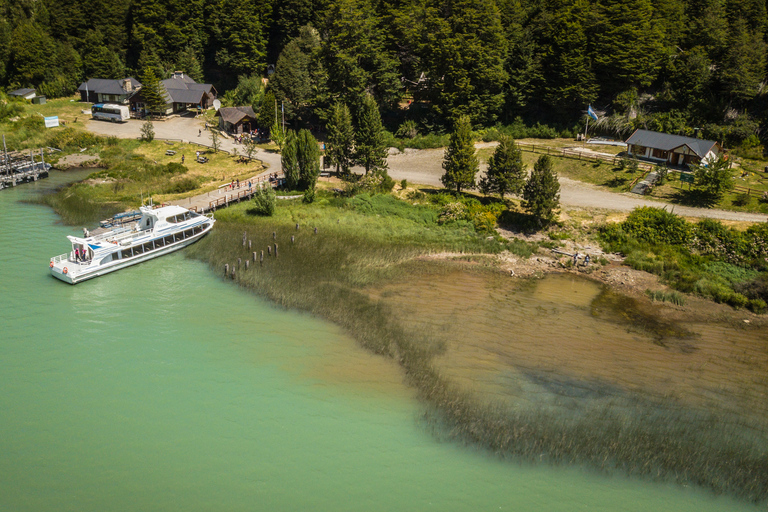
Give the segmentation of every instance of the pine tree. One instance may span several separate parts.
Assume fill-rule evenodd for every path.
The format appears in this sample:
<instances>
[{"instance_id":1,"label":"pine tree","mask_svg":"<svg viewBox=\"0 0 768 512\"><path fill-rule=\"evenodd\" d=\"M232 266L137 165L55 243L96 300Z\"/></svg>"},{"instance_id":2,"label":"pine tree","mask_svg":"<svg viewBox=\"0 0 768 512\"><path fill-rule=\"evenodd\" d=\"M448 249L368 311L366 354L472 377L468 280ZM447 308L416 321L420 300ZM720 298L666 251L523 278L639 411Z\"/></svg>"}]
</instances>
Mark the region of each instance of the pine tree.
<instances>
[{"instance_id":1,"label":"pine tree","mask_svg":"<svg viewBox=\"0 0 768 512\"><path fill-rule=\"evenodd\" d=\"M288 130L285 136L285 142L281 152L281 162L282 170L285 176L287 188L291 190L298 190L300 179L300 171L298 159L298 147L296 133L292 130Z\"/></svg>"},{"instance_id":2,"label":"pine tree","mask_svg":"<svg viewBox=\"0 0 768 512\"><path fill-rule=\"evenodd\" d=\"M539 226L551 222L557 213L557 209L559 205L560 187L557 176L552 167L552 159L547 155L542 155L534 165L534 168L523 190L524 208L537 219Z\"/></svg>"},{"instance_id":3,"label":"pine tree","mask_svg":"<svg viewBox=\"0 0 768 512\"><path fill-rule=\"evenodd\" d=\"M354 148L354 130L351 120L351 115L349 109L345 104L337 102L332 106L330 116L327 125L327 134L326 155L330 164L336 166L336 173L340 171L345 175L349 173L352 163Z\"/></svg>"},{"instance_id":4,"label":"pine tree","mask_svg":"<svg viewBox=\"0 0 768 512\"><path fill-rule=\"evenodd\" d=\"M164 97L165 90L151 67L147 67L144 71L141 76L142 87L140 93L147 110L153 113L165 113L167 104Z\"/></svg>"},{"instance_id":5,"label":"pine tree","mask_svg":"<svg viewBox=\"0 0 768 512\"><path fill-rule=\"evenodd\" d=\"M385 142L385 136L378 107L372 96L366 95L362 107L355 134L355 152L354 159L356 163L364 167L367 175L370 171L387 170L387 161L388 149Z\"/></svg>"},{"instance_id":6,"label":"pine tree","mask_svg":"<svg viewBox=\"0 0 768 512\"><path fill-rule=\"evenodd\" d=\"M527 170L522 158L522 152L511 137L502 136L494 153L489 160L486 176L481 179L480 188L484 194L498 193L503 200L505 194L519 194L523 189L527 175Z\"/></svg>"},{"instance_id":7,"label":"pine tree","mask_svg":"<svg viewBox=\"0 0 768 512\"><path fill-rule=\"evenodd\" d=\"M446 150L443 165L445 173L440 180L446 188L455 188L456 192L460 193L462 189L475 189L475 177L479 167L472 136L470 118L465 115L457 119L455 130L451 135L449 144Z\"/></svg>"}]
</instances>

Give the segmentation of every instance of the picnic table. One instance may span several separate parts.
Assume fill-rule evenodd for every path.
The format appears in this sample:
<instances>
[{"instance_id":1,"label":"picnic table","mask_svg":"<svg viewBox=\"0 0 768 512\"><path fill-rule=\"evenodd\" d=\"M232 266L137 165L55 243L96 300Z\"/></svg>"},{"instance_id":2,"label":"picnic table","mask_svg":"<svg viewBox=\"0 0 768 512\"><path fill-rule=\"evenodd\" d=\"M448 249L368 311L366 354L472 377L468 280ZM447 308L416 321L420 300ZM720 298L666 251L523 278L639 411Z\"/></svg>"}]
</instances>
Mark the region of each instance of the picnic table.
<instances>
[{"instance_id":1,"label":"picnic table","mask_svg":"<svg viewBox=\"0 0 768 512\"><path fill-rule=\"evenodd\" d=\"M196 160L197 160L198 163L206 163L208 162L208 158L203 156L198 156Z\"/></svg>"},{"instance_id":2,"label":"picnic table","mask_svg":"<svg viewBox=\"0 0 768 512\"><path fill-rule=\"evenodd\" d=\"M165 154L168 156L172 156L176 154L176 151L172 150L168 149L170 150L166 150Z\"/></svg>"}]
</instances>

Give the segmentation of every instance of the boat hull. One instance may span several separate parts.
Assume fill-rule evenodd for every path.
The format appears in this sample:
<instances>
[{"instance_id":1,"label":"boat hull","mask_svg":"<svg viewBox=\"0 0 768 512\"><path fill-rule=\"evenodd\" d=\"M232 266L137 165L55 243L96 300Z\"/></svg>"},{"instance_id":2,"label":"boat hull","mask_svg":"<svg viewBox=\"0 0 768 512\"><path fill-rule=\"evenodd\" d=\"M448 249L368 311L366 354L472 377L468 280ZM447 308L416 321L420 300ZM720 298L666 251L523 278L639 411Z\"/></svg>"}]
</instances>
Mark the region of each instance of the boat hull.
<instances>
[{"instance_id":1,"label":"boat hull","mask_svg":"<svg viewBox=\"0 0 768 512\"><path fill-rule=\"evenodd\" d=\"M212 225L196 235L152 251L126 259L115 260L103 265L91 263L86 265L85 264L68 261L56 264L51 267L51 272L52 276L62 281L72 285L97 277L131 266L174 252L190 245L196 242L207 234L211 230ZM71 270L67 267L73 267ZM67 272L63 272L66 268Z\"/></svg>"}]
</instances>

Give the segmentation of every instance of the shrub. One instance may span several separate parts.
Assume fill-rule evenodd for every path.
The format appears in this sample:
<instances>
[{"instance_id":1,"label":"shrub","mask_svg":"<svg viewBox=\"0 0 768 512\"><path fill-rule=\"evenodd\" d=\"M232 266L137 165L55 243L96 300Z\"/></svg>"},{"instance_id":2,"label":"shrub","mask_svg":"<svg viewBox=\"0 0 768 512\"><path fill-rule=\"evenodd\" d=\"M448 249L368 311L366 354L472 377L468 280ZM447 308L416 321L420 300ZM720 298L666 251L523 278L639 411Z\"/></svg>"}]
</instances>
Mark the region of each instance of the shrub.
<instances>
[{"instance_id":1,"label":"shrub","mask_svg":"<svg viewBox=\"0 0 768 512\"><path fill-rule=\"evenodd\" d=\"M251 215L268 216L272 216L274 214L276 206L276 198L274 190L270 187L258 187L253 198L253 206L245 211Z\"/></svg>"},{"instance_id":2,"label":"shrub","mask_svg":"<svg viewBox=\"0 0 768 512\"><path fill-rule=\"evenodd\" d=\"M169 182L163 189L161 193L170 194L174 194L188 192L197 189L199 185L199 183L197 179L193 177L185 177L181 179Z\"/></svg>"},{"instance_id":3,"label":"shrub","mask_svg":"<svg viewBox=\"0 0 768 512\"><path fill-rule=\"evenodd\" d=\"M464 205L460 202L453 202L445 205L442 209L439 215L439 223L442 224L448 222L460 220L465 218L467 211Z\"/></svg>"},{"instance_id":4,"label":"shrub","mask_svg":"<svg viewBox=\"0 0 768 512\"><path fill-rule=\"evenodd\" d=\"M634 209L622 224L623 230L629 235L639 240L654 244L664 243L678 245L684 245L688 243L691 237L690 225L685 219L663 209L651 207L642 207Z\"/></svg>"},{"instance_id":5,"label":"shrub","mask_svg":"<svg viewBox=\"0 0 768 512\"><path fill-rule=\"evenodd\" d=\"M740 193L733 199L732 204L736 206L743 207L748 205L751 201L751 196L746 193Z\"/></svg>"},{"instance_id":6,"label":"shrub","mask_svg":"<svg viewBox=\"0 0 768 512\"><path fill-rule=\"evenodd\" d=\"M103 139L89 132L79 131L69 127L62 130L53 132L48 139L48 145L54 147L61 149L69 149L89 147L99 145Z\"/></svg>"}]
</instances>

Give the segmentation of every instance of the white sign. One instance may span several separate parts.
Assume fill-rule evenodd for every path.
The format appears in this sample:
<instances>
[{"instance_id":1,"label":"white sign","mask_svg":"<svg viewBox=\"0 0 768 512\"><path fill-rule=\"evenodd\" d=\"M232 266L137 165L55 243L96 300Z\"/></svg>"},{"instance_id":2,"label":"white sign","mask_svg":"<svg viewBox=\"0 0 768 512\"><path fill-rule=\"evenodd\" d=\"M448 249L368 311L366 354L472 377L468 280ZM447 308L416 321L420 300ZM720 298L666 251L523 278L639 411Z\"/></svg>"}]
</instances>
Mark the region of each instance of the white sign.
<instances>
[{"instance_id":1,"label":"white sign","mask_svg":"<svg viewBox=\"0 0 768 512\"><path fill-rule=\"evenodd\" d=\"M57 127L59 126L59 123L58 116L54 116L50 117L44 117L45 125L46 128Z\"/></svg>"}]
</instances>

